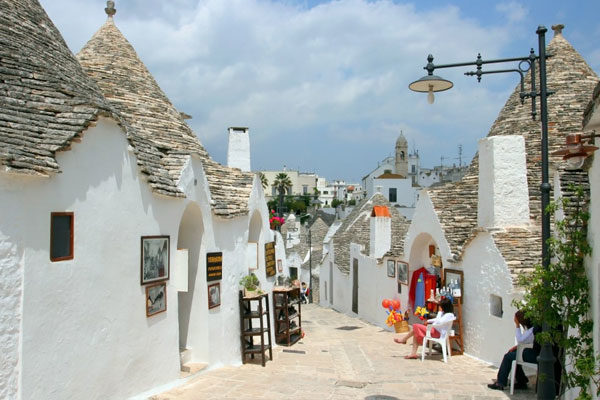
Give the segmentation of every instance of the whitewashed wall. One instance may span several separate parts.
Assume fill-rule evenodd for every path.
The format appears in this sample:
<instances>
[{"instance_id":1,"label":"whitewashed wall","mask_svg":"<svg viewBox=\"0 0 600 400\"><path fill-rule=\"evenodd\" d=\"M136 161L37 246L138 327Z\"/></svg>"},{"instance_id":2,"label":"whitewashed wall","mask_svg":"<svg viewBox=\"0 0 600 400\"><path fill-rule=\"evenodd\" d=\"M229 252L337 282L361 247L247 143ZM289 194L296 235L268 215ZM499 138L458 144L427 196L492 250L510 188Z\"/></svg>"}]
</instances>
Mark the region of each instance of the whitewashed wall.
<instances>
[{"instance_id":1,"label":"whitewashed wall","mask_svg":"<svg viewBox=\"0 0 600 400\"><path fill-rule=\"evenodd\" d=\"M373 182L374 190L373 194L377 191L378 187L381 187L381 194L389 200L389 188L396 188L397 194L396 202L391 202L392 205L398 205L406 207L415 207L417 200L417 188L413 188L411 179L374 179Z\"/></svg>"},{"instance_id":2,"label":"whitewashed wall","mask_svg":"<svg viewBox=\"0 0 600 400\"><path fill-rule=\"evenodd\" d=\"M452 268L463 270L464 276L463 332L465 339L465 352L484 361L499 365L505 352L514 345L514 315L517 310L511 305L513 298L518 294L514 289L507 265L492 239L490 233L479 233L475 239L468 245L463 255L463 263ZM502 318L491 315L490 308L490 295L501 296L503 313Z\"/></svg>"},{"instance_id":3,"label":"whitewashed wall","mask_svg":"<svg viewBox=\"0 0 600 400\"><path fill-rule=\"evenodd\" d=\"M430 261L428 250L429 243L437 245L444 264L451 256L450 249L428 193L424 188L420 193L419 199L416 206L415 211L404 242L405 256L409 263L409 280L413 271L419 269L420 267L429 265Z\"/></svg>"},{"instance_id":4,"label":"whitewashed wall","mask_svg":"<svg viewBox=\"0 0 600 400\"><path fill-rule=\"evenodd\" d=\"M23 266L22 259L23 255L22 248L17 245L22 239L19 231L23 229L16 224L7 225L0 224L0 273L2 278L0 282L0 351L2 358L0 365L0 398L11 399L18 398L20 370L21 372L20 357L21 328L22 316ZM12 194L6 190L15 182L3 174L0 174L0 202L2 206L3 219L18 212L19 206L18 200L13 198Z\"/></svg>"},{"instance_id":5,"label":"whitewashed wall","mask_svg":"<svg viewBox=\"0 0 600 400\"><path fill-rule=\"evenodd\" d=\"M390 331L394 331L394 327L388 327L385 323L387 316L386 310L381 305L383 299L395 299L401 301L401 310L405 312L408 299L408 286L402 286L403 293L398 295L396 278L387 277L387 264L385 261L379 265L376 259L363 254L363 246L352 243L350 247L351 260L355 257L358 261L358 316L373 324ZM348 289L351 296L352 293L352 283L354 278L353 267L350 270L349 288ZM350 307L352 297L350 296Z\"/></svg>"},{"instance_id":6,"label":"whitewashed wall","mask_svg":"<svg viewBox=\"0 0 600 400\"><path fill-rule=\"evenodd\" d=\"M352 303L352 291L350 275L342 272L334 262L334 244L331 249L326 255L321 265L319 273L320 277L319 294L321 306L329 307L344 313L351 313ZM333 281L333 297L331 294L331 281ZM327 286L327 301L325 298L325 286Z\"/></svg>"},{"instance_id":7,"label":"whitewashed wall","mask_svg":"<svg viewBox=\"0 0 600 400\"><path fill-rule=\"evenodd\" d=\"M21 398L63 399L68 398L125 398L179 378L179 343L182 335L192 351L192 361L208 362L211 367L240 363L239 337L238 281L248 271L245 265L250 217L258 211L260 218L259 268L257 272L265 290L271 290L273 279L264 277L264 242L274 240L267 221L268 212L260 184L255 180L247 217L225 220L212 216L206 179L200 161L192 157L183 170L179 184L186 194L187 199L173 199L152 194L148 185L140 176L135 158L121 129L110 119L101 118L97 125L84 132L82 143L73 144L71 151L59 153L57 158L63 172L47 179L0 174L0 202L6 211L0 224L0 257L3 276L2 285L10 284L10 295L2 298L0 333L7 360L0 368L0 397L14 398L19 384ZM149 318L145 314L146 299L145 288L140 285L140 237L147 235L170 235L171 280L167 282L167 311ZM52 211L74 211L74 260L49 262L50 215ZM221 282L221 307L207 310L206 252L223 251L223 278ZM188 294L176 290L174 260L177 247L193 248L189 269ZM186 334L180 335L180 326L185 326ZM19 283L23 274L25 278L21 290ZM17 301L22 290L22 305ZM283 258L278 246L278 258Z\"/></svg>"},{"instance_id":8,"label":"whitewashed wall","mask_svg":"<svg viewBox=\"0 0 600 400\"><path fill-rule=\"evenodd\" d=\"M136 162L120 129L113 121L101 119L97 126L85 132L83 142L73 145L70 151L57 154L63 173L47 179L2 176L1 204L12 211L3 215L2 226L12 228L11 241L16 240L23 249L24 276L21 363L22 399L101 398L122 397L176 378L179 372L177 318L177 293L167 284L167 312L146 319L145 312L146 298L144 288L140 284L140 235L171 234L171 254L175 251L181 201L157 198L150 193L147 184L139 179ZM50 215L51 211L74 211L74 260L49 262Z\"/></svg>"},{"instance_id":9,"label":"whitewashed wall","mask_svg":"<svg viewBox=\"0 0 600 400\"><path fill-rule=\"evenodd\" d=\"M593 334L594 340L594 349L596 354L600 354L600 149L595 154L589 173L589 180L591 184L590 220L588 224L588 242L592 248L592 254L586 261L586 265L591 288L591 310L594 322L595 329ZM596 388L593 388L593 393L592 398L596 400L599 398L596 394Z\"/></svg>"}]
</instances>

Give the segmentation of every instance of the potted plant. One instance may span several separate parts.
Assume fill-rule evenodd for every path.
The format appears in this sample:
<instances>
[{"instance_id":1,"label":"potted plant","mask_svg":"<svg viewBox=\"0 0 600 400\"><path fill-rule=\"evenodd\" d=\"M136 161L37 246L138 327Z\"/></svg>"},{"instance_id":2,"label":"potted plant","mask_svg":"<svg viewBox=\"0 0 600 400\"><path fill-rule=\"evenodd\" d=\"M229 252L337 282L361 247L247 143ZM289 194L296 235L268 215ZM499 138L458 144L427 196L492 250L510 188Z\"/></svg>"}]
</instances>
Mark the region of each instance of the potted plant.
<instances>
[{"instance_id":1,"label":"potted plant","mask_svg":"<svg viewBox=\"0 0 600 400\"><path fill-rule=\"evenodd\" d=\"M250 273L242 278L239 283L244 289L244 297L254 297L263 293L260 289L260 281L254 273Z\"/></svg>"}]
</instances>

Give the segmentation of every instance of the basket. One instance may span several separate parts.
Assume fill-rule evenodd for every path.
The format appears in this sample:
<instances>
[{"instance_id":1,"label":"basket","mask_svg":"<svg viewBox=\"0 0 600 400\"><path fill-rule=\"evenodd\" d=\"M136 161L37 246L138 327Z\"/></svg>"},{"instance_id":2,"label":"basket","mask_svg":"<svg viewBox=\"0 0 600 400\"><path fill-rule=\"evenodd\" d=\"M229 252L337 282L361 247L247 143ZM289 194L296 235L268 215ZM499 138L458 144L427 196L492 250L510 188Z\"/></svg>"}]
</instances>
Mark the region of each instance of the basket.
<instances>
[{"instance_id":1,"label":"basket","mask_svg":"<svg viewBox=\"0 0 600 400\"><path fill-rule=\"evenodd\" d=\"M403 320L401 321L399 321L394 324L395 332L398 333L404 333L409 331L409 326L407 321Z\"/></svg>"}]
</instances>

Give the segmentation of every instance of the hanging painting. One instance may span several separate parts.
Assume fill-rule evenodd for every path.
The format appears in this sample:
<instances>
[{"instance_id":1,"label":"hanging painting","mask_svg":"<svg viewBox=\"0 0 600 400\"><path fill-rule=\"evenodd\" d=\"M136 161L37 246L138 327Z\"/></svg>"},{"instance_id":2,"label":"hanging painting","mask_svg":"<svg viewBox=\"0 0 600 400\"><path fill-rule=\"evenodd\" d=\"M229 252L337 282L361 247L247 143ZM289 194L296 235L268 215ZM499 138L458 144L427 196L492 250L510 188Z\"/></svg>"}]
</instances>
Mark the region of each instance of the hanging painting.
<instances>
[{"instance_id":1,"label":"hanging painting","mask_svg":"<svg viewBox=\"0 0 600 400\"><path fill-rule=\"evenodd\" d=\"M146 286L146 316L149 317L165 311L167 306L166 289L166 282L163 282L155 284Z\"/></svg>"},{"instance_id":2,"label":"hanging painting","mask_svg":"<svg viewBox=\"0 0 600 400\"><path fill-rule=\"evenodd\" d=\"M220 283L213 283L215 284L208 285L208 308L211 309L220 306Z\"/></svg>"},{"instance_id":3,"label":"hanging painting","mask_svg":"<svg viewBox=\"0 0 600 400\"><path fill-rule=\"evenodd\" d=\"M170 236L141 236L141 285L145 284L169 279L170 255L169 257L170 245Z\"/></svg>"}]
</instances>

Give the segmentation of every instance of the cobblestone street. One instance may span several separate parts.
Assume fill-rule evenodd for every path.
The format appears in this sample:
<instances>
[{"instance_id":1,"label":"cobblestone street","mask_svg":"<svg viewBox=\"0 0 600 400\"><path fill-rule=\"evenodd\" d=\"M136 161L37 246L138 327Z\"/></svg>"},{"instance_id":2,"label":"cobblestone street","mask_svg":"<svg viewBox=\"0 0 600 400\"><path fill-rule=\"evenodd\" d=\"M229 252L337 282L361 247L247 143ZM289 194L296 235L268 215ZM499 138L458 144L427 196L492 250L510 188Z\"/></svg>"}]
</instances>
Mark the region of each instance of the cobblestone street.
<instances>
[{"instance_id":1,"label":"cobblestone street","mask_svg":"<svg viewBox=\"0 0 600 400\"><path fill-rule=\"evenodd\" d=\"M486 386L496 374L497 369L467 356L453 356L448 364L444 364L439 354L435 354L424 361L403 359L410 351L410 345L400 345L393 342L395 334L359 320L331 310L313 305L302 307L302 324L306 334L305 338L292 347L276 347L273 352L274 360L268 362L264 368L259 364L249 363L239 367L227 367L199 373L183 386L151 397L152 400L232 399L393 399L447 399L451 400L516 399L536 398L531 386L527 391L515 391L515 396L509 396L507 389L503 392L490 390Z\"/></svg>"}]
</instances>

